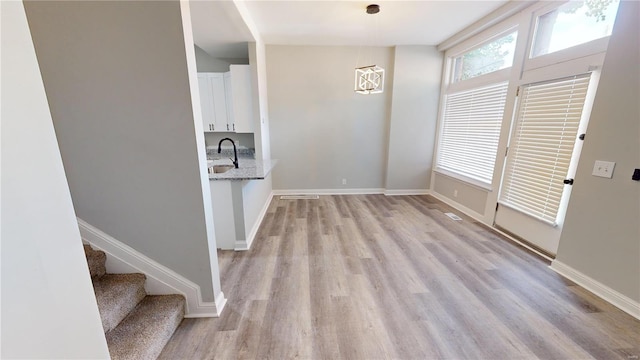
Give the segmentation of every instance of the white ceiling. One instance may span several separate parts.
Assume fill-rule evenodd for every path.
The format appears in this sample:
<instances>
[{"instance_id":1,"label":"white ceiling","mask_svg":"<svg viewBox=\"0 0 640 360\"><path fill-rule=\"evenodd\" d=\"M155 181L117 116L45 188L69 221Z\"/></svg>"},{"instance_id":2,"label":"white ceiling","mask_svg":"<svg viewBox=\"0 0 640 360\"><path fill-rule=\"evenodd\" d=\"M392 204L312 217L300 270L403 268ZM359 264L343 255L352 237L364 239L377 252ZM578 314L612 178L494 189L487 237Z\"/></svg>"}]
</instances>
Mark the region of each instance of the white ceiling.
<instances>
[{"instance_id":1,"label":"white ceiling","mask_svg":"<svg viewBox=\"0 0 640 360\"><path fill-rule=\"evenodd\" d=\"M465 1L449 0L394 1L326 0L313 1L299 0L278 1L270 0L250 0L243 1L254 24L266 44L293 45L346 45L356 46L367 45L382 46L405 45L436 45L508 2L508 0L469 0ZM246 45L238 45L247 41L253 41L250 33L232 1L191 1L195 43L213 56L222 58L239 57L246 52ZM372 3L380 4L381 12L373 16L365 13L366 6Z\"/></svg>"},{"instance_id":2,"label":"white ceiling","mask_svg":"<svg viewBox=\"0 0 640 360\"><path fill-rule=\"evenodd\" d=\"M236 7L232 1L200 0L189 2L191 15L193 34L195 44L215 58L248 58L248 53L247 42L254 41L253 36L244 22Z\"/></svg>"}]
</instances>

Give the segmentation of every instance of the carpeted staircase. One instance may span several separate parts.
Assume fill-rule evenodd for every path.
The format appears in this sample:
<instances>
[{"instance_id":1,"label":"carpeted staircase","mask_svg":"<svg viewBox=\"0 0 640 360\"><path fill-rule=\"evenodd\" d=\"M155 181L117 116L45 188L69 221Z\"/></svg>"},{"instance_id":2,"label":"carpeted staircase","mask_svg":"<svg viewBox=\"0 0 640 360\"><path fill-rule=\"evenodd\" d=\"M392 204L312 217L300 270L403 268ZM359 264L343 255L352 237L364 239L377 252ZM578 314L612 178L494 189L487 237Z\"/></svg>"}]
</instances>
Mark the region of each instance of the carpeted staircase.
<instances>
[{"instance_id":1,"label":"carpeted staircase","mask_svg":"<svg viewBox=\"0 0 640 360\"><path fill-rule=\"evenodd\" d=\"M95 250L86 244L84 248L88 263L99 310L110 354L113 360L128 359L143 360L147 359L155 360L158 356L184 317L185 298L180 295L147 295L144 288L145 274L107 274L105 266L106 256L104 252Z\"/></svg>"}]
</instances>

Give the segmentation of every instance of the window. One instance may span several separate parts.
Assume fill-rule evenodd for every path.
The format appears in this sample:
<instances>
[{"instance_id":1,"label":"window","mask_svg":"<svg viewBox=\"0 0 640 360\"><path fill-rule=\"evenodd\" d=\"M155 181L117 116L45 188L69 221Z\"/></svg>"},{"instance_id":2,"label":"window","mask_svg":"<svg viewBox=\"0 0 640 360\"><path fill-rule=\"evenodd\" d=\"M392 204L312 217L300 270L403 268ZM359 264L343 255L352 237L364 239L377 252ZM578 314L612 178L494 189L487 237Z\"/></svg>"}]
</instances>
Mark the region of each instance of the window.
<instances>
[{"instance_id":1,"label":"window","mask_svg":"<svg viewBox=\"0 0 640 360\"><path fill-rule=\"evenodd\" d=\"M513 62L514 53L517 36L517 32L511 32L510 34L491 41L454 59L453 82L457 82L511 67Z\"/></svg>"},{"instance_id":2,"label":"window","mask_svg":"<svg viewBox=\"0 0 640 360\"><path fill-rule=\"evenodd\" d=\"M438 169L449 171L478 181L487 185L491 185L504 108L508 83L503 82L447 95L437 161Z\"/></svg>"},{"instance_id":3,"label":"window","mask_svg":"<svg viewBox=\"0 0 640 360\"><path fill-rule=\"evenodd\" d=\"M551 254L556 253L571 194L571 181L563 182L574 177L583 144L577 136L586 132L603 63L619 6L624 6L623 0L565 0L531 2L511 1L502 14L471 27L440 44L438 50L445 50L446 66L443 71L436 153L433 163L434 180L431 191L465 207L486 225L498 227ZM465 190L465 196L456 197L459 184L471 185L474 189ZM476 201L485 198L483 206Z\"/></svg>"},{"instance_id":4,"label":"window","mask_svg":"<svg viewBox=\"0 0 640 360\"><path fill-rule=\"evenodd\" d=\"M451 81L443 97L443 108L436 160L436 170L489 189L493 179L494 167L507 95L509 72L501 70L512 67L517 33L513 28L507 28L497 35L493 34L490 39L456 56L450 57Z\"/></svg>"},{"instance_id":5,"label":"window","mask_svg":"<svg viewBox=\"0 0 640 360\"><path fill-rule=\"evenodd\" d=\"M532 113L519 114L526 90L542 89L533 85L587 73L601 67L618 9L620 0L571 0L552 2L539 1L529 5L513 3L512 15L489 27L476 29L477 33L465 39L457 36L442 44L447 61L443 77L445 81L441 94L437 144L433 171L490 191L504 188L505 175L508 165L503 156L510 145L508 157L512 155L516 121L527 122L520 131L522 151L526 148L532 119L526 116ZM520 158L518 166L511 169L514 189L532 179L526 177L516 181L515 176L521 173L519 169L524 160ZM561 199L560 209L536 216L551 222L556 213L562 214L566 196ZM486 201L500 201L500 191L492 191ZM510 209L518 207L512 192ZM597 78L593 77L592 85L597 83ZM557 179L564 180L565 173ZM595 87L588 94L595 94ZM521 91L516 95L518 84ZM592 99L588 98L587 103L591 104ZM503 197L505 203L510 201Z\"/></svg>"},{"instance_id":6,"label":"window","mask_svg":"<svg viewBox=\"0 0 640 360\"><path fill-rule=\"evenodd\" d=\"M557 8L538 17L530 58L555 52L611 35L612 28L615 20L619 3L617 0L595 0L577 1L573 0Z\"/></svg>"},{"instance_id":7,"label":"window","mask_svg":"<svg viewBox=\"0 0 640 360\"><path fill-rule=\"evenodd\" d=\"M521 86L520 103L516 115L515 130L512 136L499 203L555 225L563 191L565 186L563 182L567 176L582 115L590 79L590 73L567 78Z\"/></svg>"}]
</instances>

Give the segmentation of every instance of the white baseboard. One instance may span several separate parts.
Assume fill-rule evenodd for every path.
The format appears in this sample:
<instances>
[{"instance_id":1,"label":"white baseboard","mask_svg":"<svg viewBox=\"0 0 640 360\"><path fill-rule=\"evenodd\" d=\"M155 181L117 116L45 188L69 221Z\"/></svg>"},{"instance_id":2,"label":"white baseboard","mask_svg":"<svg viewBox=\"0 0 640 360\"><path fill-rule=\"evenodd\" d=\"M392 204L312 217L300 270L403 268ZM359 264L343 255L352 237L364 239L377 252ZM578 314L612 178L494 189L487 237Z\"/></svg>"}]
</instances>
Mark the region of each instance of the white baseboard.
<instances>
[{"instance_id":1,"label":"white baseboard","mask_svg":"<svg viewBox=\"0 0 640 360\"><path fill-rule=\"evenodd\" d=\"M430 195L430 189L412 189L388 190L381 188L364 188L362 189L303 189L273 190L272 196L289 195L356 195L379 194L383 194L388 196L401 195Z\"/></svg>"},{"instance_id":2,"label":"white baseboard","mask_svg":"<svg viewBox=\"0 0 640 360\"><path fill-rule=\"evenodd\" d=\"M571 267L555 259L549 267L554 271L581 286L623 311L640 320L640 303L618 292Z\"/></svg>"},{"instance_id":3,"label":"white baseboard","mask_svg":"<svg viewBox=\"0 0 640 360\"><path fill-rule=\"evenodd\" d=\"M404 189L402 190L385 190L383 195L390 196L413 195L430 195L430 190L426 189Z\"/></svg>"},{"instance_id":4,"label":"white baseboard","mask_svg":"<svg viewBox=\"0 0 640 360\"><path fill-rule=\"evenodd\" d=\"M381 188L365 188L361 189L314 189L280 190L273 190L273 196L288 195L354 195L377 194L383 194L385 190Z\"/></svg>"},{"instance_id":5,"label":"white baseboard","mask_svg":"<svg viewBox=\"0 0 640 360\"><path fill-rule=\"evenodd\" d=\"M221 313L226 302L223 292L215 296L216 302L204 302L202 298L200 286L187 279L168 268L145 256L134 249L78 218L79 227L82 240L97 249L104 251L107 255L107 273L129 273L134 272L146 274L145 290L152 295L175 294L182 294L186 299L185 317L218 317Z\"/></svg>"},{"instance_id":6,"label":"white baseboard","mask_svg":"<svg viewBox=\"0 0 640 360\"><path fill-rule=\"evenodd\" d=\"M255 222L252 227L251 231L247 237L247 240L236 240L234 246L235 251L244 251L249 250L253 242L261 224L268 210L270 204L274 195L273 190L268 197Z\"/></svg>"}]
</instances>

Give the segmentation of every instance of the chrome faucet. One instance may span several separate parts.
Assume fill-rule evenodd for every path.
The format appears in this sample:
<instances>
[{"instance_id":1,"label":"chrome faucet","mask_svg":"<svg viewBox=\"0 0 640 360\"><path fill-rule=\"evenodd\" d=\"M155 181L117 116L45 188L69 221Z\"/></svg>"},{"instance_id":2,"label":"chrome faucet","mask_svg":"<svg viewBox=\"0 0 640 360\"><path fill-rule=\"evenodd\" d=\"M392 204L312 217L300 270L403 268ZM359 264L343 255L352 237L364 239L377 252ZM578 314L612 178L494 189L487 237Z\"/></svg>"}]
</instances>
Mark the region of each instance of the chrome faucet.
<instances>
[{"instance_id":1,"label":"chrome faucet","mask_svg":"<svg viewBox=\"0 0 640 360\"><path fill-rule=\"evenodd\" d=\"M236 146L234 142L231 138L224 138L222 139L221 139L218 145L218 153L221 153L221 144L226 140L230 141L232 143L234 152L234 160L232 160L233 164L234 164L235 168L239 168L238 163L237 151Z\"/></svg>"}]
</instances>

